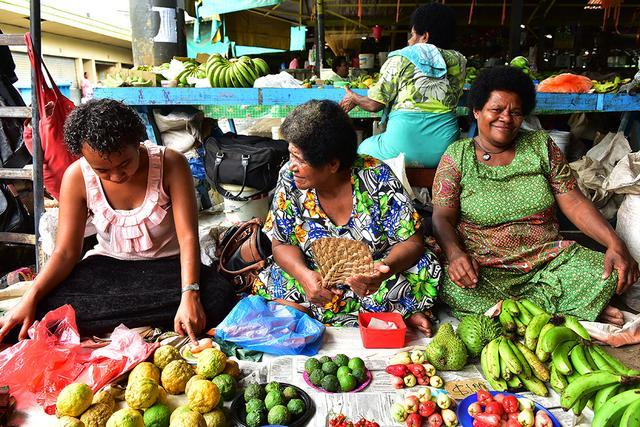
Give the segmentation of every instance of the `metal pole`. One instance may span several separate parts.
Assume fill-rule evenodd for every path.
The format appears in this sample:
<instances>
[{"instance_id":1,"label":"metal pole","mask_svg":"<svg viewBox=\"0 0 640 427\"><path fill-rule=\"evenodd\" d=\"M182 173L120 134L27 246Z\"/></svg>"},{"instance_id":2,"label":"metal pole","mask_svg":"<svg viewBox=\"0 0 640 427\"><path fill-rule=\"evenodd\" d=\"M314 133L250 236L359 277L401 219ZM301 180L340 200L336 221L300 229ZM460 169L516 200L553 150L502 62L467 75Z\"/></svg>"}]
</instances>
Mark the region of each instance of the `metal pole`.
<instances>
[{"instance_id":1,"label":"metal pole","mask_svg":"<svg viewBox=\"0 0 640 427\"><path fill-rule=\"evenodd\" d=\"M522 30L520 26L522 22L524 1L522 0L513 0L511 4L510 26L509 49L509 55L511 59L520 54L520 39Z\"/></svg>"},{"instance_id":2,"label":"metal pole","mask_svg":"<svg viewBox=\"0 0 640 427\"><path fill-rule=\"evenodd\" d=\"M38 91L35 86L36 82L35 72L41 68L41 17L40 0L30 0L30 34L35 52L34 59L35 64L31 71L31 87L32 91L31 95L32 115L31 123L32 127L33 173L34 220L35 236L35 246L36 272L40 271L40 258L39 225L41 216L44 211L43 165L43 153L41 143L39 130Z\"/></svg>"},{"instance_id":3,"label":"metal pole","mask_svg":"<svg viewBox=\"0 0 640 427\"><path fill-rule=\"evenodd\" d=\"M316 57L315 66L317 75L320 76L320 71L324 63L324 46L325 42L324 31L324 0L316 0L316 20L317 18L316 27Z\"/></svg>"}]
</instances>

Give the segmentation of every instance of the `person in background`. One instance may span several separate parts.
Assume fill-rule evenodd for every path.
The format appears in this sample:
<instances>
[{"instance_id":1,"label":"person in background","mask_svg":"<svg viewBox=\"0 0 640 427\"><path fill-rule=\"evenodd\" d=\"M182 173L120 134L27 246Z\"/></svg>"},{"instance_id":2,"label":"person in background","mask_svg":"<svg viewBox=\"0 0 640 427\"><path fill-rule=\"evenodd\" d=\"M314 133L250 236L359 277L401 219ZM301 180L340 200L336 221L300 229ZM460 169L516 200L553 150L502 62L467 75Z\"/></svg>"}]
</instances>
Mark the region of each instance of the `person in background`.
<instances>
[{"instance_id":1,"label":"person in background","mask_svg":"<svg viewBox=\"0 0 640 427\"><path fill-rule=\"evenodd\" d=\"M347 88L341 105L347 112L357 106L369 112L377 112L384 109L383 121L387 124L386 131L363 141L358 150L359 154L365 154L384 160L404 154L408 166L435 168L447 147L459 137L459 128L455 111L464 85L466 58L460 53L451 49L455 34L456 26L454 12L450 7L437 3L433 3L416 8L411 17L411 35L406 48L391 53L381 69L379 81L368 90L368 96L361 96Z\"/></svg>"},{"instance_id":2,"label":"person in background","mask_svg":"<svg viewBox=\"0 0 640 427\"><path fill-rule=\"evenodd\" d=\"M333 60L331 67L332 71L327 73L324 78L325 81L330 80L334 82L339 81L348 81L349 73L349 66L345 56L336 56Z\"/></svg>"},{"instance_id":3,"label":"person in background","mask_svg":"<svg viewBox=\"0 0 640 427\"><path fill-rule=\"evenodd\" d=\"M89 80L87 72L84 72L83 77L81 81L81 91L82 95L81 102L83 104L87 102L89 100L93 98L93 83Z\"/></svg>"},{"instance_id":4,"label":"person in background","mask_svg":"<svg viewBox=\"0 0 640 427\"><path fill-rule=\"evenodd\" d=\"M598 318L617 325L624 323L622 312L609 304L612 295L625 293L639 279L638 267L623 242L593 204L582 194L563 154L545 131L527 131L520 129L524 118L535 108L536 92L530 77L517 68L498 66L482 70L472 85L469 95L469 104L477 121L479 135L472 139L463 139L451 145L444 154L437 169L433 185L433 231L446 258L441 297L457 317L470 313L482 314L504 298L527 298L550 313L569 314L591 322ZM581 231L605 247L606 253L593 251L561 236L555 213L558 209Z\"/></svg>"},{"instance_id":5,"label":"person in background","mask_svg":"<svg viewBox=\"0 0 640 427\"><path fill-rule=\"evenodd\" d=\"M68 303L75 309L78 328L82 336L100 335L109 332L122 323L129 327L149 326L171 329L194 340L197 334L221 321L235 304L233 287L211 268L201 265L198 236L196 203L192 177L187 161L179 152L146 142L146 131L138 113L115 99L91 100L72 111L65 122L64 135L69 151L82 157L68 167L63 177L60 195L59 221L54 252L19 303L0 319L0 342L12 331L17 332L19 340L26 338L29 327L48 312ZM98 244L80 260L86 223L89 217L96 228Z\"/></svg>"},{"instance_id":6,"label":"person in background","mask_svg":"<svg viewBox=\"0 0 640 427\"><path fill-rule=\"evenodd\" d=\"M289 64L289 69L297 69L301 68L300 57L300 55L298 54L294 54L292 59Z\"/></svg>"},{"instance_id":7,"label":"person in background","mask_svg":"<svg viewBox=\"0 0 640 427\"><path fill-rule=\"evenodd\" d=\"M358 312L399 312L410 325L431 337L430 311L436 299L441 271L437 258L425 245L420 218L402 184L387 165L369 156L358 156L356 134L349 116L335 102L313 100L299 106L290 113L281 127L284 138L289 144L290 161L281 169L271 208L263 229L272 241L273 255L253 285L253 292L269 299L280 299L300 305L322 323L338 326L358 326ZM367 245L375 262L372 274L351 276L343 286L327 289L322 286L322 277L312 255L312 242L327 237L357 240Z\"/></svg>"}]
</instances>

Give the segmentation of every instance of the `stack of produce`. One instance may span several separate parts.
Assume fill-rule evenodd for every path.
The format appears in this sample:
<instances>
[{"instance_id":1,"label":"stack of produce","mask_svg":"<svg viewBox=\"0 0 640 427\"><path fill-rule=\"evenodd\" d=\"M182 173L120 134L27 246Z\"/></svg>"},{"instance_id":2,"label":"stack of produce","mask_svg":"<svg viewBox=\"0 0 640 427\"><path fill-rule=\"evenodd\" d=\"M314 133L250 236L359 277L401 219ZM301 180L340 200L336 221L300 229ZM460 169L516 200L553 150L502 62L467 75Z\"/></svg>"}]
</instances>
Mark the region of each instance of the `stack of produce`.
<instances>
[{"instance_id":1,"label":"stack of produce","mask_svg":"<svg viewBox=\"0 0 640 427\"><path fill-rule=\"evenodd\" d=\"M246 413L245 424L249 427L258 427L266 424L275 425L288 425L304 414L307 409L298 391L295 387L274 381L267 384L263 387L262 385L255 383L250 384L245 388L244 397Z\"/></svg>"},{"instance_id":2,"label":"stack of produce","mask_svg":"<svg viewBox=\"0 0 640 427\"><path fill-rule=\"evenodd\" d=\"M124 395L126 407L114 412L115 400L108 391L102 391L94 395L86 384L71 384L63 389L57 399L56 412L60 420L59 424L66 426L106 426L110 427L170 425L176 427L189 425L198 426L222 426L227 424L226 416L219 404L232 398L236 392L236 377L240 373L236 362L228 360L224 353L214 348L206 349L197 354L197 365L195 369L182 358L175 347L166 345L158 348L154 353L152 362L143 362L134 367L129 375ZM172 412L167 404L167 394L187 394L187 405L179 407Z\"/></svg>"},{"instance_id":3,"label":"stack of produce","mask_svg":"<svg viewBox=\"0 0 640 427\"><path fill-rule=\"evenodd\" d=\"M108 74L103 82L104 87L110 88L125 87L144 87L153 86L153 81L144 78L139 76L131 75L124 75L121 73L117 73L113 74Z\"/></svg>"},{"instance_id":4,"label":"stack of produce","mask_svg":"<svg viewBox=\"0 0 640 427\"><path fill-rule=\"evenodd\" d=\"M366 418L362 417L357 421L355 423L346 416L341 413L337 415L330 418L329 423L329 427L379 427L379 424L377 422L368 420Z\"/></svg>"},{"instance_id":5,"label":"stack of produce","mask_svg":"<svg viewBox=\"0 0 640 427\"><path fill-rule=\"evenodd\" d=\"M429 388L420 388L416 394L411 394L406 396L402 403L395 403L390 407L391 414L394 420L401 423L405 422L407 427L421 427L425 425L433 427L438 427L443 425L450 426L454 426L458 425L458 419L453 409L455 406L455 401L444 392L434 396Z\"/></svg>"},{"instance_id":6,"label":"stack of produce","mask_svg":"<svg viewBox=\"0 0 640 427\"><path fill-rule=\"evenodd\" d=\"M415 349L410 353L405 351L396 354L390 360L390 364L386 368L386 372L394 377L391 381L392 385L397 389L419 385L430 385L437 388L443 387L444 383L443 379L436 374L436 368L431 364L423 362L427 361L425 351L419 349Z\"/></svg>"},{"instance_id":7,"label":"stack of produce","mask_svg":"<svg viewBox=\"0 0 640 427\"><path fill-rule=\"evenodd\" d=\"M205 72L206 76L209 80L211 87L221 87L250 88L258 77L269 74L269 69L267 64L262 58L251 58L247 56L243 56L239 58L233 58L229 60L218 54L213 54L208 59L205 66Z\"/></svg>"},{"instance_id":8,"label":"stack of produce","mask_svg":"<svg viewBox=\"0 0 640 427\"><path fill-rule=\"evenodd\" d=\"M186 87L190 85L188 78L203 79L207 77L205 70L205 64L200 64L194 60L190 59L184 62L184 69L174 78L178 83L178 87Z\"/></svg>"},{"instance_id":9,"label":"stack of produce","mask_svg":"<svg viewBox=\"0 0 640 427\"><path fill-rule=\"evenodd\" d=\"M375 73L373 76L369 75L362 75L354 79L350 80L349 84L348 86L353 89L367 89L374 85L379 79L380 75L379 73Z\"/></svg>"},{"instance_id":10,"label":"stack of produce","mask_svg":"<svg viewBox=\"0 0 640 427\"><path fill-rule=\"evenodd\" d=\"M368 371L362 359L358 357L349 359L345 354L338 354L332 359L328 356L323 356L318 359L310 358L305 362L305 372L312 384L323 389L328 392L351 392L366 381L368 378Z\"/></svg>"},{"instance_id":11,"label":"stack of produce","mask_svg":"<svg viewBox=\"0 0 640 427\"><path fill-rule=\"evenodd\" d=\"M530 75L530 67L528 59L522 56L516 56L510 61L509 65L513 67L518 68L523 71L526 75Z\"/></svg>"},{"instance_id":12,"label":"stack of produce","mask_svg":"<svg viewBox=\"0 0 640 427\"><path fill-rule=\"evenodd\" d=\"M499 393L494 396L485 390L481 390L476 393L477 401L471 404L467 409L468 414L473 418L473 426L486 427L498 427L504 425L508 427L552 427L552 422L548 414L542 410L537 410L534 404L531 400L524 398L517 398L513 395Z\"/></svg>"}]
</instances>

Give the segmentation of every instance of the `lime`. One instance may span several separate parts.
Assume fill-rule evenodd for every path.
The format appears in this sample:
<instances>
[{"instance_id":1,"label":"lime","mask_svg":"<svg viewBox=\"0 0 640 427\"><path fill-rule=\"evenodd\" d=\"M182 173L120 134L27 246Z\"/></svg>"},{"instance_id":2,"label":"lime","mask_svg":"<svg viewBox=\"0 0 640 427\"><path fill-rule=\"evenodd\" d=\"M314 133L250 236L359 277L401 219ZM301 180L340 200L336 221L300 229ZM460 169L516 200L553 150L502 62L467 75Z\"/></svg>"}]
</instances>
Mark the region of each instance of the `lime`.
<instances>
[{"instance_id":1,"label":"lime","mask_svg":"<svg viewBox=\"0 0 640 427\"><path fill-rule=\"evenodd\" d=\"M362 359L358 357L357 357L350 359L348 363L348 366L352 371L356 369L357 368L363 368L366 366L365 365Z\"/></svg>"},{"instance_id":2,"label":"lime","mask_svg":"<svg viewBox=\"0 0 640 427\"><path fill-rule=\"evenodd\" d=\"M342 354L337 354L333 359L334 362L339 366L347 366L349 361L349 359L346 355Z\"/></svg>"},{"instance_id":3,"label":"lime","mask_svg":"<svg viewBox=\"0 0 640 427\"><path fill-rule=\"evenodd\" d=\"M345 392L349 392L356 388L357 384L357 380L356 379L353 375L349 374L346 375L338 378L339 384L340 382L340 387L341 391Z\"/></svg>"},{"instance_id":4,"label":"lime","mask_svg":"<svg viewBox=\"0 0 640 427\"><path fill-rule=\"evenodd\" d=\"M348 366L340 366L337 371L336 375L339 379L342 376L349 374L351 374L351 371Z\"/></svg>"}]
</instances>

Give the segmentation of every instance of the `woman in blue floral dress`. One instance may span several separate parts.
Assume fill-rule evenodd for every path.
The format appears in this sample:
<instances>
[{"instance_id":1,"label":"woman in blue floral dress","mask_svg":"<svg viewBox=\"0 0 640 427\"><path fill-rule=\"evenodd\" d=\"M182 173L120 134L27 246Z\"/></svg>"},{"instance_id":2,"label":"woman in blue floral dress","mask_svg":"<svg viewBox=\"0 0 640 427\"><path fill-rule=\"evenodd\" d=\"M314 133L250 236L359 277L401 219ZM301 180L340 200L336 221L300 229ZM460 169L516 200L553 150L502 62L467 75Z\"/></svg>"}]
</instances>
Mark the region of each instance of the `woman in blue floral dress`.
<instances>
[{"instance_id":1,"label":"woman in blue floral dress","mask_svg":"<svg viewBox=\"0 0 640 427\"><path fill-rule=\"evenodd\" d=\"M441 268L435 255L425 248L420 219L401 183L385 164L373 158L357 155L356 135L350 120L337 104L329 101L311 101L294 109L282 125L282 132L289 143L290 161L281 170L272 205L264 229L272 241L273 257L254 283L254 292L267 298L278 298L304 305L318 320L331 325L358 326L358 312L397 312L403 315L408 323L431 336L430 310L436 299ZM322 279L310 250L312 242L325 236L357 240L368 244L374 260L374 274L353 276L341 287L326 289L321 286Z\"/></svg>"}]
</instances>

